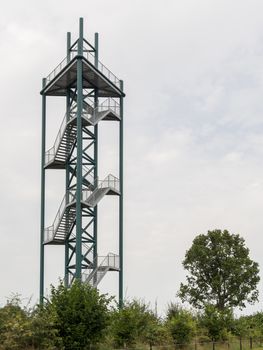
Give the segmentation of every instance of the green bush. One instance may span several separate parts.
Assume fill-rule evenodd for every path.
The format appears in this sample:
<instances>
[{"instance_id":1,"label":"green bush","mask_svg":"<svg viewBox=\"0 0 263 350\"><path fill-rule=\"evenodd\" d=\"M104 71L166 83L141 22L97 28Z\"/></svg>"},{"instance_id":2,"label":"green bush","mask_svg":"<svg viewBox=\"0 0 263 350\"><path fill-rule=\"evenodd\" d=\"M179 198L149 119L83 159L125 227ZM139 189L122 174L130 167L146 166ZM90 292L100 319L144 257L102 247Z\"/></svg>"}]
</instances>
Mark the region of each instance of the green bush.
<instances>
[{"instance_id":1,"label":"green bush","mask_svg":"<svg viewBox=\"0 0 263 350\"><path fill-rule=\"evenodd\" d=\"M169 307L168 311L168 315L167 326L174 343L177 344L186 344L190 342L195 335L196 331L196 322L190 311L185 310L181 308L174 309L174 304L172 304L173 308Z\"/></svg>"}]
</instances>

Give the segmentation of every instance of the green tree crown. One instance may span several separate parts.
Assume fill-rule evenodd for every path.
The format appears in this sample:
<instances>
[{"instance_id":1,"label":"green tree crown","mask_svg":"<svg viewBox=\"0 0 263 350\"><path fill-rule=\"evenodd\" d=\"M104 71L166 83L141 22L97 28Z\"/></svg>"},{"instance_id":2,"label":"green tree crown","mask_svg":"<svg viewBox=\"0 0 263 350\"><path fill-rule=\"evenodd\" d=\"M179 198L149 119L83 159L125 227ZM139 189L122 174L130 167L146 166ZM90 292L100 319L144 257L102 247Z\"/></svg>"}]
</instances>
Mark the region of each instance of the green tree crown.
<instances>
[{"instance_id":1,"label":"green tree crown","mask_svg":"<svg viewBox=\"0 0 263 350\"><path fill-rule=\"evenodd\" d=\"M203 308L208 304L213 305L220 310L224 310L227 308L237 307L241 308L245 307L245 302L252 303L258 300L258 294L257 285L260 279L258 263L251 260L249 256L249 249L245 246L245 242L243 238L236 234L231 234L226 230L214 230L204 234L200 234L194 239L191 247L186 253L183 263L184 268L190 273L186 277L187 283L180 286L180 290L178 294L182 301L187 301L197 308Z\"/></svg>"}]
</instances>

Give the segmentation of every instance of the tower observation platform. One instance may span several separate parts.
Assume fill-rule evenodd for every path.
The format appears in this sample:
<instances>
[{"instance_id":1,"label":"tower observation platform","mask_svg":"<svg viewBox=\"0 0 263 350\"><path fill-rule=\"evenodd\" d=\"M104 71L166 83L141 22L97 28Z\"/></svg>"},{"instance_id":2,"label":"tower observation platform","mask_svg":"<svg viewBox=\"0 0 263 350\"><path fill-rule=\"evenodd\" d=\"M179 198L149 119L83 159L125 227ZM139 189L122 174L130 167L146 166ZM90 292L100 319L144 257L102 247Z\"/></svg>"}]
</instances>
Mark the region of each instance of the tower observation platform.
<instances>
[{"instance_id":1,"label":"tower observation platform","mask_svg":"<svg viewBox=\"0 0 263 350\"><path fill-rule=\"evenodd\" d=\"M119 274L119 303L121 307L123 300L123 100L125 96L123 89L123 81L119 79L105 66L99 60L99 46L98 33L95 33L94 45L88 42L83 36L83 18L79 20L79 38L71 44L71 34L67 32L67 54L65 58L42 82L42 146L41 169L41 207L40 240L40 303L44 300L44 288L45 249L50 245L63 245L65 249L64 268L64 285L69 286L77 279L97 287L100 282L107 272L114 271ZM106 195L119 197L118 213L119 225L116 235L118 241L119 251L102 256L98 255L98 205ZM98 142L99 124L104 121L115 123L119 130L119 173L114 175L108 174L104 179L100 179L98 172ZM63 170L65 174L65 194L51 224L47 226L45 222L46 191L46 171ZM48 96L65 96L65 113L53 145L46 149L46 108Z\"/></svg>"}]
</instances>

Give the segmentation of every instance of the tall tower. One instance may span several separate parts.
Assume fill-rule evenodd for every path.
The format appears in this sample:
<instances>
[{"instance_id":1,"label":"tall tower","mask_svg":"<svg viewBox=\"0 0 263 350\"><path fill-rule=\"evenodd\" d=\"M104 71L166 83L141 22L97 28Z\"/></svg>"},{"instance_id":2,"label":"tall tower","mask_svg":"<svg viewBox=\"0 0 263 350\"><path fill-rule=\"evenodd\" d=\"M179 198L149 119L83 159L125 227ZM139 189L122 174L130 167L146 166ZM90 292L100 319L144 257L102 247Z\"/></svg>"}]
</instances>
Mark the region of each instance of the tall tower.
<instances>
[{"instance_id":1,"label":"tall tower","mask_svg":"<svg viewBox=\"0 0 263 350\"><path fill-rule=\"evenodd\" d=\"M98 33L95 33L94 46L83 37L83 18L79 19L79 38L72 43L71 34L67 32L67 57L42 81L42 149L41 182L41 228L40 251L40 303L44 299L44 269L45 265L44 252L48 245L61 245L65 246L64 281L66 286L70 286L75 279L81 280L96 287L108 271L117 271L119 275L119 304L122 305L123 297L123 99L125 95L123 91L123 81L119 79L98 60L99 50ZM98 205L105 195L114 195L119 197L119 227L116 233L119 244L119 252L115 254L110 253L102 258L98 253ZM119 172L118 177L110 174L104 179L99 179L98 168L98 141L99 125L102 121L114 122L119 129ZM46 171L54 171L59 169L65 172L65 193L51 226L45 227L45 179ZM50 149L46 150L46 105L48 96L65 96L66 110L54 144Z\"/></svg>"}]
</instances>

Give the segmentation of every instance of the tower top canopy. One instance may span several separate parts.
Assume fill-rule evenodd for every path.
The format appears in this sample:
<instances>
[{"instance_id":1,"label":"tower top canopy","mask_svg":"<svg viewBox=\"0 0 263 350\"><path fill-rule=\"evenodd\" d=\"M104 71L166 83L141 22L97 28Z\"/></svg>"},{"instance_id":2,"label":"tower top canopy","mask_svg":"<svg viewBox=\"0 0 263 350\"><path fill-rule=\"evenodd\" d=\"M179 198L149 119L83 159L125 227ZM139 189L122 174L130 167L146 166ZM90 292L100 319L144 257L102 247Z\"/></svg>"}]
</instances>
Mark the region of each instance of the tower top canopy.
<instances>
[{"instance_id":1,"label":"tower top canopy","mask_svg":"<svg viewBox=\"0 0 263 350\"><path fill-rule=\"evenodd\" d=\"M77 74L77 62L80 57L82 61L83 71L83 88L94 88L98 89L98 97L117 97L124 96L122 81L103 64L98 58L98 33L95 33L95 41L94 45L89 42L84 38L83 33L84 28L82 16L79 20L79 38L71 45L71 34L67 32L67 55L51 72L45 79L45 84L40 93L45 95L54 96L66 96L68 88L76 88Z\"/></svg>"}]
</instances>

